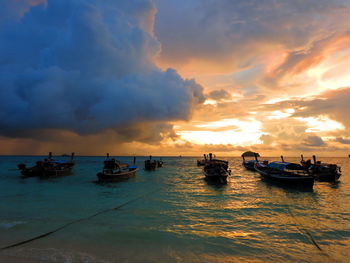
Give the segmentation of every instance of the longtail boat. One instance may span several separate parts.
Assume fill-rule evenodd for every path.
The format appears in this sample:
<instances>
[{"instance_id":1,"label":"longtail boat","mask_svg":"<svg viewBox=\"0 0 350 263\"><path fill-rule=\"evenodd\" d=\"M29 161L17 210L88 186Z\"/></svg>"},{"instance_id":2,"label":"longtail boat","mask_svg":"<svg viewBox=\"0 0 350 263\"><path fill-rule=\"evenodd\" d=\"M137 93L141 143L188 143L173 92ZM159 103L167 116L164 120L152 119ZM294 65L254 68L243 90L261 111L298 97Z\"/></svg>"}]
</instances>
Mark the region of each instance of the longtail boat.
<instances>
[{"instance_id":1,"label":"longtail boat","mask_svg":"<svg viewBox=\"0 0 350 263\"><path fill-rule=\"evenodd\" d=\"M99 182L112 182L119 181L125 179L127 179L135 175L138 169L136 165L135 164L136 159L134 156L134 165L129 165L125 163L120 162L114 158L110 158L109 153L107 153L107 157L105 161L104 160L104 164L102 172L97 173L97 175Z\"/></svg>"},{"instance_id":2,"label":"longtail boat","mask_svg":"<svg viewBox=\"0 0 350 263\"><path fill-rule=\"evenodd\" d=\"M156 160L152 160L152 156L151 155L147 161L146 159L144 163L145 167L144 165L145 170L152 171L156 170L156 169L158 166L158 164Z\"/></svg>"},{"instance_id":3,"label":"longtail boat","mask_svg":"<svg viewBox=\"0 0 350 263\"><path fill-rule=\"evenodd\" d=\"M256 162L259 160L256 158L260 157L259 153L254 152L250 151L246 151L248 152L244 152L241 156L243 158L242 165L248 170L252 171L256 171L254 167L255 162ZM256 159L248 160L248 162L245 158L247 157L253 157Z\"/></svg>"},{"instance_id":4,"label":"longtail boat","mask_svg":"<svg viewBox=\"0 0 350 263\"><path fill-rule=\"evenodd\" d=\"M67 175L71 174L71 171L75 164L74 159L74 153L71 154L71 158L68 160L57 160L53 159L52 154L52 152L50 152L48 157L41 161L37 161L35 165L31 167L27 168L25 164L22 163L18 164L18 167L24 177L32 177L36 176L41 177L60 176Z\"/></svg>"},{"instance_id":5,"label":"longtail boat","mask_svg":"<svg viewBox=\"0 0 350 263\"><path fill-rule=\"evenodd\" d=\"M254 166L256 171L261 175L263 179L273 183L282 185L290 187L307 188L312 188L314 183L315 178L305 170L303 168L301 165L285 162L274 162L268 163L256 162Z\"/></svg>"},{"instance_id":6,"label":"longtail boat","mask_svg":"<svg viewBox=\"0 0 350 263\"><path fill-rule=\"evenodd\" d=\"M315 155L311 156L313 157L313 163L311 163L311 160L304 161L303 155L301 155L301 163L305 168L309 170L310 173L314 175L316 180L319 181L333 182L338 180L340 178L341 174L341 167L335 164L321 163L321 161L317 161Z\"/></svg>"},{"instance_id":7,"label":"longtail boat","mask_svg":"<svg viewBox=\"0 0 350 263\"><path fill-rule=\"evenodd\" d=\"M228 168L228 161L216 159L213 158L212 153L209 153L209 158L206 162L203 168L203 173L205 177L207 180L219 182L225 184L227 183L227 178L230 174L231 172Z\"/></svg>"}]
</instances>

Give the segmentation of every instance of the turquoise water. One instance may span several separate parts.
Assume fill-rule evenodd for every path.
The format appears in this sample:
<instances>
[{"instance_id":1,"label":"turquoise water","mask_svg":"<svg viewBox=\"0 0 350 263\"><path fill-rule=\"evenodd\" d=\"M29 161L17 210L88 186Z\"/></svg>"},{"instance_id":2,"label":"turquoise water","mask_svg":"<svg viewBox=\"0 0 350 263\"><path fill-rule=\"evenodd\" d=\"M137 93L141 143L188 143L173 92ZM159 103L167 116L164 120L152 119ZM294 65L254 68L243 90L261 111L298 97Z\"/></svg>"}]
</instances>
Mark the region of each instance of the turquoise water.
<instances>
[{"instance_id":1,"label":"turquoise water","mask_svg":"<svg viewBox=\"0 0 350 263\"><path fill-rule=\"evenodd\" d=\"M200 262L349 262L350 252L350 158L324 158L320 160L339 164L342 168L342 175L338 184L316 182L313 191L305 192L282 188L262 182L258 174L246 170L242 167L240 158L228 158L232 172L227 185L221 186L208 184L203 178L201 171L196 165L196 158L162 158L165 162L164 167L152 172L143 171L142 167L144 158L136 158L140 169L134 178L121 182L105 184L96 184L96 173L101 170L104 157L76 157L77 163L71 176L42 180L35 178L22 179L16 165L21 162L32 164L41 157L13 157L0 157L0 248L52 231L70 222L93 215L101 211L105 212L90 218L74 223L48 236L20 246L0 251L0 262L10 259L15 262ZM120 157L121 161L132 162L132 157ZM289 161L298 161L297 158L285 158ZM126 205L114 210L110 210L123 204Z\"/></svg>"}]
</instances>

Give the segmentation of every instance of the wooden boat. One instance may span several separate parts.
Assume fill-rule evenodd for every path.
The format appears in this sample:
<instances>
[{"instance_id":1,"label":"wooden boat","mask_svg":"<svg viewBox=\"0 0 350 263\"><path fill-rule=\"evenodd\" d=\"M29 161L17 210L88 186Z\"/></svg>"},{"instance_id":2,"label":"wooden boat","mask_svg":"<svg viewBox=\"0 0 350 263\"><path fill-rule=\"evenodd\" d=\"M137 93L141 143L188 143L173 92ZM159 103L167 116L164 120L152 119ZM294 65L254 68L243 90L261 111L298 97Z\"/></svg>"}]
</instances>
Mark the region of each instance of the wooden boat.
<instances>
[{"instance_id":1,"label":"wooden boat","mask_svg":"<svg viewBox=\"0 0 350 263\"><path fill-rule=\"evenodd\" d=\"M246 151L248 152L244 152L241 156L243 158L242 165L248 170L252 171L256 171L254 167L255 162L256 162L259 160L256 158L260 157L259 153L254 152L250 151ZM256 159L248 160L248 161L244 158L246 157L253 157Z\"/></svg>"},{"instance_id":2,"label":"wooden boat","mask_svg":"<svg viewBox=\"0 0 350 263\"><path fill-rule=\"evenodd\" d=\"M154 160L146 160L145 163L145 170L156 170L157 166L157 162Z\"/></svg>"},{"instance_id":3,"label":"wooden boat","mask_svg":"<svg viewBox=\"0 0 350 263\"><path fill-rule=\"evenodd\" d=\"M296 167L295 164L283 162L272 162L268 164L260 162L255 162L255 169L262 177L264 179L273 183L274 183L290 187L312 188L314 183L315 178L302 168L302 166Z\"/></svg>"},{"instance_id":4,"label":"wooden boat","mask_svg":"<svg viewBox=\"0 0 350 263\"><path fill-rule=\"evenodd\" d=\"M316 181L332 182L336 181L340 178L341 174L341 167L334 164L321 163L320 161L316 161L316 157L317 156L313 155L313 159L314 163L312 165L311 160L304 161L303 155L301 155L301 162L302 166L306 168L311 174L315 176Z\"/></svg>"},{"instance_id":5,"label":"wooden boat","mask_svg":"<svg viewBox=\"0 0 350 263\"><path fill-rule=\"evenodd\" d=\"M221 160L212 158L212 153L209 153L209 160L207 160L203 168L203 175L204 173L206 179L212 181L214 181L222 183L227 183L227 178L230 174L231 170L228 170L228 161Z\"/></svg>"},{"instance_id":6,"label":"wooden boat","mask_svg":"<svg viewBox=\"0 0 350 263\"><path fill-rule=\"evenodd\" d=\"M74 159L74 153L72 153L70 160L55 160L52 158L52 154L50 151L48 158L47 158L42 161L37 161L35 166L28 168L27 168L25 164L21 163L22 164L18 164L18 168L21 170L21 174L25 177L32 177L37 176L41 177L60 176L67 175L71 174L71 171L75 164Z\"/></svg>"},{"instance_id":7,"label":"wooden boat","mask_svg":"<svg viewBox=\"0 0 350 263\"><path fill-rule=\"evenodd\" d=\"M149 160L145 160L144 165L145 163L145 170L151 171L156 170L156 169L158 166L158 164L156 160L152 160L152 156L150 156Z\"/></svg>"},{"instance_id":8,"label":"wooden boat","mask_svg":"<svg viewBox=\"0 0 350 263\"><path fill-rule=\"evenodd\" d=\"M119 161L113 158L109 158L109 154L107 152L107 157L105 161L104 162L104 166L102 172L97 173L97 175L99 182L112 182L119 181L125 179L127 179L135 175L137 171L137 166L133 165L131 166L127 164L119 162ZM135 156L134 158L134 165L135 163Z\"/></svg>"}]
</instances>

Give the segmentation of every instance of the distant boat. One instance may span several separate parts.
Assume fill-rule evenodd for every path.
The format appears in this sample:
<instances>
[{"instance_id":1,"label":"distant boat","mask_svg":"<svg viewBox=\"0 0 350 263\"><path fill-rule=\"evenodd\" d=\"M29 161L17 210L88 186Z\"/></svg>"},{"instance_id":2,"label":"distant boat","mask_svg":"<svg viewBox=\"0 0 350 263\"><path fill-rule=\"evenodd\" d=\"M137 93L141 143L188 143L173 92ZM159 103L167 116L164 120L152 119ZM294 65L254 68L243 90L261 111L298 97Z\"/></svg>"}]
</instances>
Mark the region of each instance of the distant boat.
<instances>
[{"instance_id":1,"label":"distant boat","mask_svg":"<svg viewBox=\"0 0 350 263\"><path fill-rule=\"evenodd\" d=\"M157 168L159 168L163 167L164 161L163 163L162 158L159 159L161 160L157 160Z\"/></svg>"},{"instance_id":2,"label":"distant boat","mask_svg":"<svg viewBox=\"0 0 350 263\"><path fill-rule=\"evenodd\" d=\"M122 163L113 158L110 158L108 153L107 152L107 157L105 161L104 162L104 166L102 172L99 172L97 175L99 182L113 182L118 181L129 178L136 175L137 169L138 171L137 166L133 165L129 165L124 163ZM135 163L135 156L134 158L134 165Z\"/></svg>"},{"instance_id":3,"label":"distant boat","mask_svg":"<svg viewBox=\"0 0 350 263\"><path fill-rule=\"evenodd\" d=\"M314 183L315 178L306 171L305 171L301 165L291 163L283 162L272 162L268 164L265 164L261 162L256 162L254 167L257 172L262 176L262 178L273 183L274 183L290 187L307 188L312 188Z\"/></svg>"},{"instance_id":4,"label":"distant boat","mask_svg":"<svg viewBox=\"0 0 350 263\"><path fill-rule=\"evenodd\" d=\"M230 174L231 172L228 168L228 161L221 160L217 159L213 159L212 153L209 153L209 158L206 162L203 169L203 173L205 177L207 180L219 182L225 184L227 183L227 178Z\"/></svg>"},{"instance_id":5,"label":"distant boat","mask_svg":"<svg viewBox=\"0 0 350 263\"><path fill-rule=\"evenodd\" d=\"M50 151L48 158L45 159L41 161L37 161L35 166L28 168L27 168L25 164L21 163L22 164L18 164L18 167L24 177L32 177L36 176L43 177L70 175L71 171L75 164L74 159L74 153L72 153L70 160L55 160L52 158L52 154Z\"/></svg>"},{"instance_id":6,"label":"distant boat","mask_svg":"<svg viewBox=\"0 0 350 263\"><path fill-rule=\"evenodd\" d=\"M152 155L151 157L150 155L149 160L145 160L144 164L145 170L152 171L152 170L156 170L156 169L158 166L158 164L156 160L152 160Z\"/></svg>"},{"instance_id":7,"label":"distant boat","mask_svg":"<svg viewBox=\"0 0 350 263\"><path fill-rule=\"evenodd\" d=\"M197 166L204 166L209 158L209 157L206 156L208 155L204 154L204 159L200 160L197 160Z\"/></svg>"},{"instance_id":8,"label":"distant boat","mask_svg":"<svg viewBox=\"0 0 350 263\"><path fill-rule=\"evenodd\" d=\"M206 162L206 160L202 159L204 160L197 160L197 166L204 166Z\"/></svg>"}]
</instances>

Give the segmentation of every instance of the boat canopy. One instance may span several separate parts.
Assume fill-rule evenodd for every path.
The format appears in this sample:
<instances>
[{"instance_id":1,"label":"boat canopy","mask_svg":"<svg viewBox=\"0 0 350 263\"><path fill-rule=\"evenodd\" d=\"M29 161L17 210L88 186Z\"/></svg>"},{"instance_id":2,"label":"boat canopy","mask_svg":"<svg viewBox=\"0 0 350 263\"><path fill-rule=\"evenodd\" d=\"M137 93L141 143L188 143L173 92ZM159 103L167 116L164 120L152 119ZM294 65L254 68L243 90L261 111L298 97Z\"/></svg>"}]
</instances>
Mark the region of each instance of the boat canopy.
<instances>
[{"instance_id":1,"label":"boat canopy","mask_svg":"<svg viewBox=\"0 0 350 263\"><path fill-rule=\"evenodd\" d=\"M300 170L304 168L301 165L293 163L285 162L272 162L268 164L268 167L275 169L282 170L288 169L291 170Z\"/></svg>"},{"instance_id":2,"label":"boat canopy","mask_svg":"<svg viewBox=\"0 0 350 263\"><path fill-rule=\"evenodd\" d=\"M250 151L247 151L245 152L240 156L245 157L256 157L254 156L260 157L259 153L254 152Z\"/></svg>"},{"instance_id":3,"label":"boat canopy","mask_svg":"<svg viewBox=\"0 0 350 263\"><path fill-rule=\"evenodd\" d=\"M64 160L55 160L50 162L60 164L66 163L68 162Z\"/></svg>"}]
</instances>

